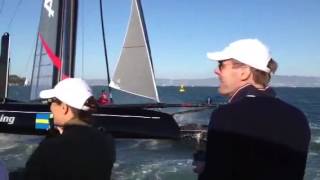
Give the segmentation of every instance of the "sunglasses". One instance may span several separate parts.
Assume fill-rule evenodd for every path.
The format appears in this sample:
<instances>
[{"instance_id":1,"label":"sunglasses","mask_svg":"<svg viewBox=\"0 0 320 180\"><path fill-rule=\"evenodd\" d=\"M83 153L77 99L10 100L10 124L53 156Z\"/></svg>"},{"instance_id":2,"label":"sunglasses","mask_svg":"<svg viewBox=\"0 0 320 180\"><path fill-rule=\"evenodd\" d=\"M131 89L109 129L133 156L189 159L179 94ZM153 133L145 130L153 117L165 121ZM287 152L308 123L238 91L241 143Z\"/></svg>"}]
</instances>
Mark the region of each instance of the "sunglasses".
<instances>
[{"instance_id":1,"label":"sunglasses","mask_svg":"<svg viewBox=\"0 0 320 180\"><path fill-rule=\"evenodd\" d=\"M232 61L232 68L235 68L246 67L248 66L240 62L236 61ZM228 60L224 60L222 61L218 61L218 67L220 71L222 70L224 66L224 62Z\"/></svg>"},{"instance_id":2,"label":"sunglasses","mask_svg":"<svg viewBox=\"0 0 320 180\"><path fill-rule=\"evenodd\" d=\"M221 61L218 61L218 67L220 71L223 69L223 64L224 66L223 62L224 64L225 60Z\"/></svg>"},{"instance_id":3,"label":"sunglasses","mask_svg":"<svg viewBox=\"0 0 320 180\"><path fill-rule=\"evenodd\" d=\"M54 103L60 103L62 102L58 99L54 97L52 98L46 99L41 102L44 104L52 105L50 104Z\"/></svg>"}]
</instances>

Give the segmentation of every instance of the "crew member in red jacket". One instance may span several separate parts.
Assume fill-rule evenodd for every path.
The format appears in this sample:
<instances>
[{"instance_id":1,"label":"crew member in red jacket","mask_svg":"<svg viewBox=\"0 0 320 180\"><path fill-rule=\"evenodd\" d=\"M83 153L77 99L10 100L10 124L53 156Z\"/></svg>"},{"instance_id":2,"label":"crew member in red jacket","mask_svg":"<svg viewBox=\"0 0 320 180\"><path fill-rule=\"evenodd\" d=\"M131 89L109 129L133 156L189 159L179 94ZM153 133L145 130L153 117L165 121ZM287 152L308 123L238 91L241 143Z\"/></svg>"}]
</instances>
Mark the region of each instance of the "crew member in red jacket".
<instances>
[{"instance_id":1,"label":"crew member in red jacket","mask_svg":"<svg viewBox=\"0 0 320 180\"><path fill-rule=\"evenodd\" d=\"M98 100L98 103L101 105L107 105L111 103L111 101L109 97L109 94L104 90L102 90L100 96Z\"/></svg>"}]
</instances>

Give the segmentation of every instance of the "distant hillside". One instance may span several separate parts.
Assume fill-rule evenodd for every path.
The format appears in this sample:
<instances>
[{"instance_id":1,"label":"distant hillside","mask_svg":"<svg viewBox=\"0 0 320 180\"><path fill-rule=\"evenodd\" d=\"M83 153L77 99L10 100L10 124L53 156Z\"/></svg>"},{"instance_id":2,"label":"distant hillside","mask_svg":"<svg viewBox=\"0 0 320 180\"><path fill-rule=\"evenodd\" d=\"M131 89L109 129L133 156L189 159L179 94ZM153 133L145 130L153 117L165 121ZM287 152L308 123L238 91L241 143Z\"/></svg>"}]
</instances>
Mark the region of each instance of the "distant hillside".
<instances>
[{"instance_id":1,"label":"distant hillside","mask_svg":"<svg viewBox=\"0 0 320 180\"><path fill-rule=\"evenodd\" d=\"M271 85L275 87L320 87L320 77L316 77L294 76L274 76L272 79ZM220 81L216 78L208 78L206 79L156 79L156 82L158 86L179 86L182 84L186 86L218 86ZM95 79L89 79L87 80L90 85L107 85L107 80Z\"/></svg>"},{"instance_id":2,"label":"distant hillside","mask_svg":"<svg viewBox=\"0 0 320 180\"><path fill-rule=\"evenodd\" d=\"M272 79L271 83L273 86L282 87L284 86L289 87L320 87L320 77L313 77L295 76L276 76Z\"/></svg>"},{"instance_id":3,"label":"distant hillside","mask_svg":"<svg viewBox=\"0 0 320 180\"><path fill-rule=\"evenodd\" d=\"M24 85L24 83L26 79L25 77L21 77L17 75L13 74L14 75L9 75L8 82L10 87L11 86L20 86Z\"/></svg>"},{"instance_id":4,"label":"distant hillside","mask_svg":"<svg viewBox=\"0 0 320 180\"><path fill-rule=\"evenodd\" d=\"M158 86L180 86L182 84L186 86L218 86L219 82L220 81L216 78L208 78L206 79L157 79L156 82Z\"/></svg>"}]
</instances>

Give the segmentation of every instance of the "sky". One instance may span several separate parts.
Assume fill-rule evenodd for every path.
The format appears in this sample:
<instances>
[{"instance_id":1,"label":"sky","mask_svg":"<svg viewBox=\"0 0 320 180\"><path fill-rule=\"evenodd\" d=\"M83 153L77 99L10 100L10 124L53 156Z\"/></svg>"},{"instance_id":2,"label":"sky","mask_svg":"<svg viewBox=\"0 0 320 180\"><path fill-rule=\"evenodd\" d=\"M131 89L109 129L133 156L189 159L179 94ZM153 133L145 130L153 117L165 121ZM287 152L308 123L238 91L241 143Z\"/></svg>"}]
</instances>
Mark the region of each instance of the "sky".
<instances>
[{"instance_id":1,"label":"sky","mask_svg":"<svg viewBox=\"0 0 320 180\"><path fill-rule=\"evenodd\" d=\"M217 62L209 61L206 56L207 52L221 50L231 42L242 38L257 38L264 42L270 49L273 57L280 65L276 75L320 76L320 0L141 0L144 12L156 78L184 79L209 78L215 76L213 72ZM42 5L42 0L0 0L0 33L9 32L11 37L10 50L11 61L10 74L17 74L24 77L30 77L40 14L40 9ZM79 10L77 40L76 69L75 76L87 79L103 79L107 77L102 41L101 26L99 12L99 0L79 0ZM131 0L104 0L103 3L109 65L112 74L119 56L126 32L130 13Z\"/></svg>"}]
</instances>

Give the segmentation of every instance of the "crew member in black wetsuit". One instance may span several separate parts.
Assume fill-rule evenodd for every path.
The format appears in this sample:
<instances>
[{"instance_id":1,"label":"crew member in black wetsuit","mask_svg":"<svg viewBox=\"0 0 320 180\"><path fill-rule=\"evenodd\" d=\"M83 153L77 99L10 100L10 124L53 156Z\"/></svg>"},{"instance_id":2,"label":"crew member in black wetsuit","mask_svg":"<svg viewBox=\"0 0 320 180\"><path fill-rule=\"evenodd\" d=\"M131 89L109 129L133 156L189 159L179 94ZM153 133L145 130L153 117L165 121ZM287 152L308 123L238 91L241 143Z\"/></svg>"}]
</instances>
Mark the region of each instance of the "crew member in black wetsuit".
<instances>
[{"instance_id":1,"label":"crew member in black wetsuit","mask_svg":"<svg viewBox=\"0 0 320 180\"><path fill-rule=\"evenodd\" d=\"M68 78L58 83L53 89L45 90L40 93L40 97L46 99L51 103L50 108L54 117L54 123L61 135L44 139L31 156L26 165L25 175L25 179L30 180L103 180L110 179L111 172L115 158L115 149L113 140L111 135L101 133L94 128L90 127L90 114L96 110L97 104L88 85L83 80L75 78Z\"/></svg>"},{"instance_id":2,"label":"crew member in black wetsuit","mask_svg":"<svg viewBox=\"0 0 320 180\"><path fill-rule=\"evenodd\" d=\"M208 58L219 62L219 66L215 71L220 81L219 93L225 96L229 97L229 103L218 108L212 113L208 129L208 137L204 169L196 166L195 170L199 175L199 179L204 180L211 180L215 179L222 180L233 180L237 179L252 180L303 180L306 164L308 150L308 146L310 141L310 129L305 115L298 109L275 97L275 93L268 85L271 78L271 74L275 72L277 68L277 64L272 58L268 49L263 43L256 39L242 39L232 43L220 52L208 53Z\"/></svg>"}]
</instances>

